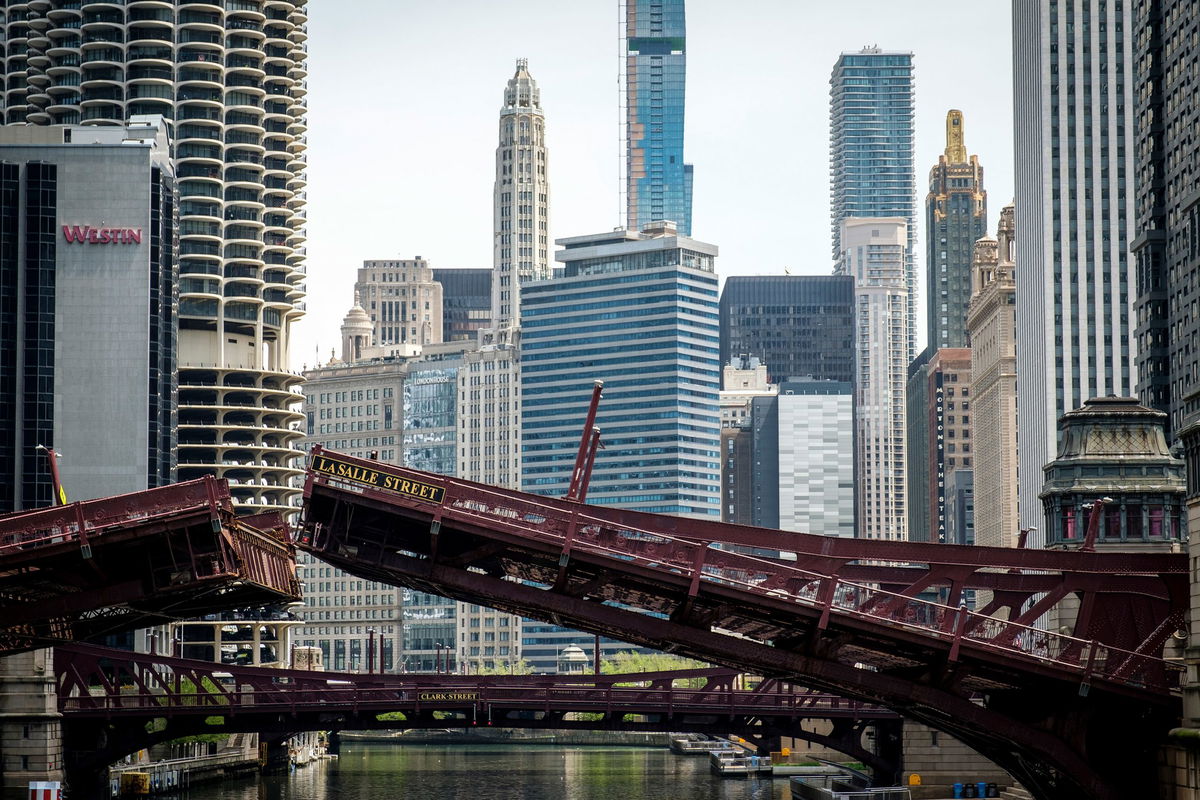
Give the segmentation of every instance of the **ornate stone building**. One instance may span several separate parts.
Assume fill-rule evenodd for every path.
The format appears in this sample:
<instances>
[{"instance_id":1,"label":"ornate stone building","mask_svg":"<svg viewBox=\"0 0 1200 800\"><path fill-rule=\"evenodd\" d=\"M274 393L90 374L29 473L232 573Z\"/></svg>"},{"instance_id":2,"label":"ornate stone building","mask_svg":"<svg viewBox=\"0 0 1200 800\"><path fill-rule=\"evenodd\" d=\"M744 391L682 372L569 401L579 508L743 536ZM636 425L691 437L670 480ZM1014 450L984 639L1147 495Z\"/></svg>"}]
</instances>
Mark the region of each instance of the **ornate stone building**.
<instances>
[{"instance_id":1,"label":"ornate stone building","mask_svg":"<svg viewBox=\"0 0 1200 800\"><path fill-rule=\"evenodd\" d=\"M1017 477L1015 285L1013 250L1015 237L1013 204L1002 209L997 239L985 237L976 243L973 268L973 291L968 309L967 324L971 346L973 395L970 417L974 475L975 543L988 546L1014 546L1018 534Z\"/></svg>"},{"instance_id":2,"label":"ornate stone building","mask_svg":"<svg viewBox=\"0 0 1200 800\"><path fill-rule=\"evenodd\" d=\"M1101 499L1104 503L1095 544L1129 550L1159 549L1176 546L1186 538L1185 502L1185 461L1170 452L1164 436L1167 414L1139 405L1135 397L1111 397L1089 399L1083 407L1066 413L1059 420L1060 447L1057 458L1045 466L1045 482L1040 496L1045 512L1045 541L1050 548L1084 543L1092 504Z\"/></svg>"}]
</instances>

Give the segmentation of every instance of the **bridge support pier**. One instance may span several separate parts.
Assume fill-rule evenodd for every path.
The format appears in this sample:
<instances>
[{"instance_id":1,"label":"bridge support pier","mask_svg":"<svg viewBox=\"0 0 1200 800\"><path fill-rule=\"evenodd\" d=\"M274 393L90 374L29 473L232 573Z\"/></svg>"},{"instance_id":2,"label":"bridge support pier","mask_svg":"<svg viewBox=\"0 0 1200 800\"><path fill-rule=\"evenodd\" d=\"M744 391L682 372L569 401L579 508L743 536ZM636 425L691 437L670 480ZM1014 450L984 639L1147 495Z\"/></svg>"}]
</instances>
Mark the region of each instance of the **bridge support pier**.
<instances>
[{"instance_id":1,"label":"bridge support pier","mask_svg":"<svg viewBox=\"0 0 1200 800\"><path fill-rule=\"evenodd\" d=\"M0 658L0 771L0 788L26 788L29 781L60 781L64 778L63 747L61 739L61 715L58 711L51 649L41 649Z\"/></svg>"},{"instance_id":2,"label":"bridge support pier","mask_svg":"<svg viewBox=\"0 0 1200 800\"><path fill-rule=\"evenodd\" d=\"M110 789L108 782L108 767L85 766L87 767L67 767L63 774L63 781L67 790L72 797L94 798L109 797Z\"/></svg>"},{"instance_id":3,"label":"bridge support pier","mask_svg":"<svg viewBox=\"0 0 1200 800\"><path fill-rule=\"evenodd\" d=\"M286 771L289 766L289 747L287 738L260 736L260 751L262 755L262 772L269 772Z\"/></svg>"},{"instance_id":4,"label":"bridge support pier","mask_svg":"<svg viewBox=\"0 0 1200 800\"><path fill-rule=\"evenodd\" d=\"M341 743L340 732L336 731L330 731L328 735L326 751L329 755L340 755Z\"/></svg>"}]
</instances>

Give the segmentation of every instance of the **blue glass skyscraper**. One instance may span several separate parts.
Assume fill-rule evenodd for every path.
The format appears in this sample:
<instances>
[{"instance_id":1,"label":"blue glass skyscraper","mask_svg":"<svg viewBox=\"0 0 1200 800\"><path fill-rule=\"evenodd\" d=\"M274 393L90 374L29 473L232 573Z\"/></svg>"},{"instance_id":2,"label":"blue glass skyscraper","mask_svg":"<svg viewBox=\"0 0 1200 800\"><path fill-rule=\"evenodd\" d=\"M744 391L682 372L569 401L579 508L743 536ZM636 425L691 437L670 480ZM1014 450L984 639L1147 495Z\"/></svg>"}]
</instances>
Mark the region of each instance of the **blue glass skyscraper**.
<instances>
[{"instance_id":1,"label":"blue glass skyscraper","mask_svg":"<svg viewBox=\"0 0 1200 800\"><path fill-rule=\"evenodd\" d=\"M521 288L522 336L521 348L522 489L535 493L561 497L567 490L594 380L604 380L604 393L596 421L605 448L598 453L587 499L588 503L666 514L716 519L720 510L720 445L717 246L680 236L666 223L640 232L619 231L557 240L556 259L564 265L564 278L527 284Z\"/></svg>"},{"instance_id":2,"label":"blue glass skyscraper","mask_svg":"<svg viewBox=\"0 0 1200 800\"><path fill-rule=\"evenodd\" d=\"M841 224L845 218L903 217L907 222L905 278L908 295L908 362L915 356L915 305L917 285L914 260L917 202L914 163L914 110L913 53L886 51L872 46L855 53L843 53L835 64L831 79L831 223L834 261L842 259Z\"/></svg>"},{"instance_id":3,"label":"blue glass skyscraper","mask_svg":"<svg viewBox=\"0 0 1200 800\"><path fill-rule=\"evenodd\" d=\"M672 220L681 235L690 237L692 209L692 166L683 161L686 54L684 0L626 0L626 55L625 76L627 140L627 227L634 232L651 221Z\"/></svg>"}]
</instances>

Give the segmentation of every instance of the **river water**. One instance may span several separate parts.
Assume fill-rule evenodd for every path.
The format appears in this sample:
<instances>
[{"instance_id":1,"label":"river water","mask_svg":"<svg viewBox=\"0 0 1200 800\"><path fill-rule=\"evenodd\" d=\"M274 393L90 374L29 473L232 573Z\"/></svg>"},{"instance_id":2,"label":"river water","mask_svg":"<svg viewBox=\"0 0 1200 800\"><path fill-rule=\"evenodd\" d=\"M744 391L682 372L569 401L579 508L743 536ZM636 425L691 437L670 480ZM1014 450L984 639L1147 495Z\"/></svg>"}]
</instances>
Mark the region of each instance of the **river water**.
<instances>
[{"instance_id":1,"label":"river water","mask_svg":"<svg viewBox=\"0 0 1200 800\"><path fill-rule=\"evenodd\" d=\"M723 779L710 775L706 757L679 757L662 748L575 747L484 745L447 746L431 745L343 744L341 757L302 767L291 774L239 779L193 788L182 794L183 800L467 800L788 800L787 779L771 780Z\"/></svg>"}]
</instances>

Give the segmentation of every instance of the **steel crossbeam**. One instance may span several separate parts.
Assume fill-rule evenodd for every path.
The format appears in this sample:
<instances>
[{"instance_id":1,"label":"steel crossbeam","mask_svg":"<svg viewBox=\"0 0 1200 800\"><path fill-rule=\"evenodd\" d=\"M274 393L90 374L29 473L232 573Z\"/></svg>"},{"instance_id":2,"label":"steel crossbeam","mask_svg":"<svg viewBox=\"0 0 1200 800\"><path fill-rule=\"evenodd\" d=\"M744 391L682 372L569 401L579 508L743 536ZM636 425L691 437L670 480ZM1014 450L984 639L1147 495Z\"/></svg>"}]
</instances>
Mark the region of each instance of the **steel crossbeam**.
<instances>
[{"instance_id":1,"label":"steel crossbeam","mask_svg":"<svg viewBox=\"0 0 1200 800\"><path fill-rule=\"evenodd\" d=\"M1164 731L1178 712L1177 670L1161 657L1163 643L1179 623L1186 605L1187 565L1183 555L1038 551L835 539L588 506L370 462L317 448L313 454L299 545L338 567L360 575L489 605L642 644L662 646L711 661L809 682L828 690L885 704L957 736L1009 768L1042 796L1111 798L1121 778L1106 774L1107 744L1085 734L1064 735L1064 717L1083 722L1101 713L1130 713L1132 725L1161 725ZM1080 601L1074 628L1065 633L1038 629L1033 614L1066 597ZM973 613L955 602L965 589L988 589L995 594L989 607ZM750 555L734 548L773 550L773 557Z\"/></svg>"}]
</instances>

